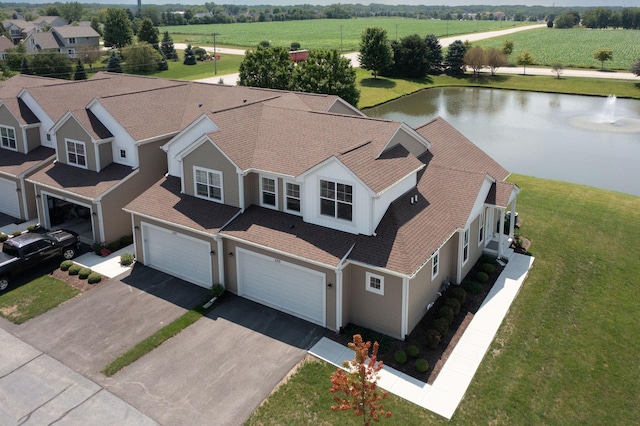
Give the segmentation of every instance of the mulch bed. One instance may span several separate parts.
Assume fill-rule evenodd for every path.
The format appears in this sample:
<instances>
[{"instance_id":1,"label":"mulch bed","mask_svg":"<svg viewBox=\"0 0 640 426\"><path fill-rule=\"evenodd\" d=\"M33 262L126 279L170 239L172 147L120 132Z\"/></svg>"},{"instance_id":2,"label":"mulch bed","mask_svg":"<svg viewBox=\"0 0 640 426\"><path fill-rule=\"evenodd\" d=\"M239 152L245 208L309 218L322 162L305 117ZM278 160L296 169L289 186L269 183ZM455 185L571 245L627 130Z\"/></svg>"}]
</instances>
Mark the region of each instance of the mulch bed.
<instances>
[{"instance_id":1,"label":"mulch bed","mask_svg":"<svg viewBox=\"0 0 640 426\"><path fill-rule=\"evenodd\" d=\"M76 275L69 275L67 271L63 271L58 268L57 267L50 275L84 292L98 287L103 285L110 280L109 278L103 275L102 280L98 283L93 284L89 284L86 279L81 279Z\"/></svg>"}]
</instances>

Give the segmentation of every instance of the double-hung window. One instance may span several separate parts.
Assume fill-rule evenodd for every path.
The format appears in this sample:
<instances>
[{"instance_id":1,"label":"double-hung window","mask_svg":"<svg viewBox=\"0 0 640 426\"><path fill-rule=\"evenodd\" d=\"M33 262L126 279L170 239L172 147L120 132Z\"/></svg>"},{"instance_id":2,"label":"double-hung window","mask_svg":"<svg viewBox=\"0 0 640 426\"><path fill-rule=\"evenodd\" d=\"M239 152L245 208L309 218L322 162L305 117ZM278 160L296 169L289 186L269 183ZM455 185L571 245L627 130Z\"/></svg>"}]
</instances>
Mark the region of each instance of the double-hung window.
<instances>
[{"instance_id":1,"label":"double-hung window","mask_svg":"<svg viewBox=\"0 0 640 426\"><path fill-rule=\"evenodd\" d=\"M320 180L320 214L346 220L351 221L353 212L353 189L351 185L344 184L325 180Z\"/></svg>"},{"instance_id":2,"label":"double-hung window","mask_svg":"<svg viewBox=\"0 0 640 426\"><path fill-rule=\"evenodd\" d=\"M4 148L17 151L17 146L15 133L15 129L12 127L0 126L0 132L1 144L2 148Z\"/></svg>"},{"instance_id":3,"label":"double-hung window","mask_svg":"<svg viewBox=\"0 0 640 426\"><path fill-rule=\"evenodd\" d=\"M277 208L277 182L275 178L261 177L260 183L261 191L261 205L265 207L272 208Z\"/></svg>"},{"instance_id":4,"label":"double-hung window","mask_svg":"<svg viewBox=\"0 0 640 426\"><path fill-rule=\"evenodd\" d=\"M86 152L85 147L85 143L77 141L70 140L66 140L67 160L69 164L79 166L77 167L87 168Z\"/></svg>"},{"instance_id":5,"label":"double-hung window","mask_svg":"<svg viewBox=\"0 0 640 426\"><path fill-rule=\"evenodd\" d=\"M479 224L478 237L478 245L481 245L484 240L484 216L483 212L481 212L478 217Z\"/></svg>"},{"instance_id":6,"label":"double-hung window","mask_svg":"<svg viewBox=\"0 0 640 426\"><path fill-rule=\"evenodd\" d=\"M290 182L286 182L285 186L286 190L286 210L295 213L301 213L300 185Z\"/></svg>"},{"instance_id":7,"label":"double-hung window","mask_svg":"<svg viewBox=\"0 0 640 426\"><path fill-rule=\"evenodd\" d=\"M432 274L431 276L432 280L438 275L439 269L439 250L437 250L434 254L432 258Z\"/></svg>"},{"instance_id":8,"label":"double-hung window","mask_svg":"<svg viewBox=\"0 0 640 426\"><path fill-rule=\"evenodd\" d=\"M196 196L218 202L223 202L223 186L222 173L218 171L200 168L195 168L195 177L194 181L195 187L195 192Z\"/></svg>"},{"instance_id":9,"label":"double-hung window","mask_svg":"<svg viewBox=\"0 0 640 426\"><path fill-rule=\"evenodd\" d=\"M463 239L463 265L468 260L469 256L469 228L468 228L464 230Z\"/></svg>"}]
</instances>

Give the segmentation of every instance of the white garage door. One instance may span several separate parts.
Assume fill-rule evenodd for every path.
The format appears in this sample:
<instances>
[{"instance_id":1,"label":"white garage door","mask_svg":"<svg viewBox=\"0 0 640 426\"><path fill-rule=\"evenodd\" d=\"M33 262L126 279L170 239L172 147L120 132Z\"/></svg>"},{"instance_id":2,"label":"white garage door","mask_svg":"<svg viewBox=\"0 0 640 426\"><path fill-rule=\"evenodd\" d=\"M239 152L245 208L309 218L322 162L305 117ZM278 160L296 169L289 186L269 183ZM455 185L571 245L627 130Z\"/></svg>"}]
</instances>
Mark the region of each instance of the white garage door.
<instances>
[{"instance_id":1,"label":"white garage door","mask_svg":"<svg viewBox=\"0 0 640 426\"><path fill-rule=\"evenodd\" d=\"M20 213L18 193L16 190L16 186L15 182L8 180L4 179L0 179L0 212L17 218L20 217Z\"/></svg>"},{"instance_id":2,"label":"white garage door","mask_svg":"<svg viewBox=\"0 0 640 426\"><path fill-rule=\"evenodd\" d=\"M237 248L238 290L239 295L320 325L325 326L325 274L277 259Z\"/></svg>"},{"instance_id":3,"label":"white garage door","mask_svg":"<svg viewBox=\"0 0 640 426\"><path fill-rule=\"evenodd\" d=\"M144 253L146 265L206 288L212 288L212 276L210 247L208 243L186 235L147 224L142 224L142 236L144 240Z\"/></svg>"}]
</instances>

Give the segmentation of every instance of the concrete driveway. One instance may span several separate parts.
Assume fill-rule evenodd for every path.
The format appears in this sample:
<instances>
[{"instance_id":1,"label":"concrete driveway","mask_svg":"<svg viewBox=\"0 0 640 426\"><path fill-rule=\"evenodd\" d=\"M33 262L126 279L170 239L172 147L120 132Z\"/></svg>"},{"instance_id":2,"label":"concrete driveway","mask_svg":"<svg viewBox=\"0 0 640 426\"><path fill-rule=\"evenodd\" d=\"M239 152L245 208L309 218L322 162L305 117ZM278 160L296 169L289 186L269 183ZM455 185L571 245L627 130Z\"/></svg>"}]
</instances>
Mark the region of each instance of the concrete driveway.
<instances>
[{"instance_id":1,"label":"concrete driveway","mask_svg":"<svg viewBox=\"0 0 640 426\"><path fill-rule=\"evenodd\" d=\"M12 404L21 408L20 416L24 415L25 407L35 408L41 415L44 408L30 407L32 389L49 388L52 400L63 406L56 398L65 398L64 390L74 383L73 389L85 389L89 399L64 413L66 424L74 424L80 412L87 418L99 419L97 410L108 412L110 404L125 418L131 414L132 425L148 417L164 425L241 424L269 394L272 390L305 355L307 350L322 337L325 329L233 295L227 295L219 306L202 319L111 378L106 377L99 371L110 361L206 298L209 291L144 266L135 266L132 271L82 295L49 312L18 326L0 320L0 327L34 348L36 355L28 357L30 365L40 358L54 364L59 361L61 371L67 367L74 371L62 379L62 373L53 374L45 367L38 367L39 374L24 368L17 368L0 379L0 395L18 392L25 399ZM12 418L13 413L5 413L4 418ZM18 360L12 360L15 365L24 365ZM23 377L15 381L10 377ZM44 381L57 382L50 385Z\"/></svg>"}]
</instances>

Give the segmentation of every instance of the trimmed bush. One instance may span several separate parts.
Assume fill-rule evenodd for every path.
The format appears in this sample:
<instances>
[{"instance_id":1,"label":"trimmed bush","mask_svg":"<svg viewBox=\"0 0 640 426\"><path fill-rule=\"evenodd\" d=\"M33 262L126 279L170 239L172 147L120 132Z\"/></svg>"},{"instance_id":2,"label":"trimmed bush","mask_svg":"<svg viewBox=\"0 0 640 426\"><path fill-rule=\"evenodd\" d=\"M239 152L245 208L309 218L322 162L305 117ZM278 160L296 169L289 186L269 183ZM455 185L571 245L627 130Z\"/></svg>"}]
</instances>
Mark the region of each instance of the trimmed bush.
<instances>
[{"instance_id":1,"label":"trimmed bush","mask_svg":"<svg viewBox=\"0 0 640 426\"><path fill-rule=\"evenodd\" d=\"M75 263L71 260L66 260L62 262L61 261L60 268L63 271L68 271L68 269Z\"/></svg>"},{"instance_id":2,"label":"trimmed bush","mask_svg":"<svg viewBox=\"0 0 640 426\"><path fill-rule=\"evenodd\" d=\"M133 242L133 236L131 235L128 235L121 237L119 240L121 247L125 247L131 245Z\"/></svg>"},{"instance_id":3,"label":"trimmed bush","mask_svg":"<svg viewBox=\"0 0 640 426\"><path fill-rule=\"evenodd\" d=\"M428 349L435 349L438 347L441 337L440 333L437 330L433 329L428 329L426 332L426 341L425 343Z\"/></svg>"},{"instance_id":4,"label":"trimmed bush","mask_svg":"<svg viewBox=\"0 0 640 426\"><path fill-rule=\"evenodd\" d=\"M8 235L4 233L0 232L0 242L4 242L8 239Z\"/></svg>"},{"instance_id":5,"label":"trimmed bush","mask_svg":"<svg viewBox=\"0 0 640 426\"><path fill-rule=\"evenodd\" d=\"M494 273L496 268L495 267L493 264L488 263L484 263L482 266L482 271L483 271L489 275Z\"/></svg>"},{"instance_id":6,"label":"trimmed bush","mask_svg":"<svg viewBox=\"0 0 640 426\"><path fill-rule=\"evenodd\" d=\"M420 351L418 347L414 345L411 345L407 347L406 351L409 356L413 358L416 358L419 354Z\"/></svg>"},{"instance_id":7,"label":"trimmed bush","mask_svg":"<svg viewBox=\"0 0 640 426\"><path fill-rule=\"evenodd\" d=\"M450 321L446 318L438 318L432 322L432 328L435 330L442 336L446 335L449 329Z\"/></svg>"},{"instance_id":8,"label":"trimmed bush","mask_svg":"<svg viewBox=\"0 0 640 426\"><path fill-rule=\"evenodd\" d=\"M40 225L34 224L36 225L30 225L27 227L27 231L30 232L34 232L38 230L39 226Z\"/></svg>"},{"instance_id":9,"label":"trimmed bush","mask_svg":"<svg viewBox=\"0 0 640 426\"><path fill-rule=\"evenodd\" d=\"M220 297L224 292L224 287L220 284L216 284L212 287L211 292L212 296L215 297Z\"/></svg>"},{"instance_id":10,"label":"trimmed bush","mask_svg":"<svg viewBox=\"0 0 640 426\"><path fill-rule=\"evenodd\" d=\"M493 265L497 265L498 264L497 259L496 257L485 255L483 255L479 260L480 263L485 264L483 263L488 263Z\"/></svg>"},{"instance_id":11,"label":"trimmed bush","mask_svg":"<svg viewBox=\"0 0 640 426\"><path fill-rule=\"evenodd\" d=\"M440 308L438 312L439 318L445 318L451 323L455 315L454 314L453 309L445 305Z\"/></svg>"},{"instance_id":12,"label":"trimmed bush","mask_svg":"<svg viewBox=\"0 0 640 426\"><path fill-rule=\"evenodd\" d=\"M122 248L120 241L114 241L110 243L105 247L111 252L114 252Z\"/></svg>"},{"instance_id":13,"label":"trimmed bush","mask_svg":"<svg viewBox=\"0 0 640 426\"><path fill-rule=\"evenodd\" d=\"M128 266L132 264L134 260L134 254L132 253L125 253L120 256L120 264L124 266Z\"/></svg>"},{"instance_id":14,"label":"trimmed bush","mask_svg":"<svg viewBox=\"0 0 640 426\"><path fill-rule=\"evenodd\" d=\"M483 283L488 281L489 277L487 273L481 271L476 274L476 278L479 282Z\"/></svg>"},{"instance_id":15,"label":"trimmed bush","mask_svg":"<svg viewBox=\"0 0 640 426\"><path fill-rule=\"evenodd\" d=\"M453 312L456 317L460 312L461 308L461 306L458 300L450 297L445 300L445 306L451 307L450 308L454 311Z\"/></svg>"},{"instance_id":16,"label":"trimmed bush","mask_svg":"<svg viewBox=\"0 0 640 426\"><path fill-rule=\"evenodd\" d=\"M466 291L463 288L459 287L451 287L449 291L451 296L457 299L459 302L461 306L465 304L467 295Z\"/></svg>"},{"instance_id":17,"label":"trimmed bush","mask_svg":"<svg viewBox=\"0 0 640 426\"><path fill-rule=\"evenodd\" d=\"M477 294L481 292L482 290L482 286L480 283L473 281L467 281L463 282L462 287L466 291L471 294Z\"/></svg>"},{"instance_id":18,"label":"trimmed bush","mask_svg":"<svg viewBox=\"0 0 640 426\"><path fill-rule=\"evenodd\" d=\"M83 267L77 264L73 264L73 265L69 267L68 272L69 275L78 275L81 269L83 269Z\"/></svg>"},{"instance_id":19,"label":"trimmed bush","mask_svg":"<svg viewBox=\"0 0 640 426\"><path fill-rule=\"evenodd\" d=\"M429 366L428 362L424 359L417 359L414 365L417 372L423 373L429 370Z\"/></svg>"},{"instance_id":20,"label":"trimmed bush","mask_svg":"<svg viewBox=\"0 0 640 426\"><path fill-rule=\"evenodd\" d=\"M92 243L91 249L95 254L100 256L101 255L101 251L104 247L102 244L98 243L94 243L93 245Z\"/></svg>"},{"instance_id":21,"label":"trimmed bush","mask_svg":"<svg viewBox=\"0 0 640 426\"><path fill-rule=\"evenodd\" d=\"M12 236L15 237L20 236L22 233L22 231L18 230L16 230L12 232Z\"/></svg>"},{"instance_id":22,"label":"trimmed bush","mask_svg":"<svg viewBox=\"0 0 640 426\"><path fill-rule=\"evenodd\" d=\"M102 277L99 273L95 272L93 272L88 276L87 280L89 284L95 284L100 282L102 278Z\"/></svg>"},{"instance_id":23,"label":"trimmed bush","mask_svg":"<svg viewBox=\"0 0 640 426\"><path fill-rule=\"evenodd\" d=\"M403 351L398 351L394 353L394 358L397 363L402 365L406 363L407 359L407 353Z\"/></svg>"},{"instance_id":24,"label":"trimmed bush","mask_svg":"<svg viewBox=\"0 0 640 426\"><path fill-rule=\"evenodd\" d=\"M92 270L88 268L82 268L78 273L79 278L82 279L87 279L88 277L92 272Z\"/></svg>"}]
</instances>

